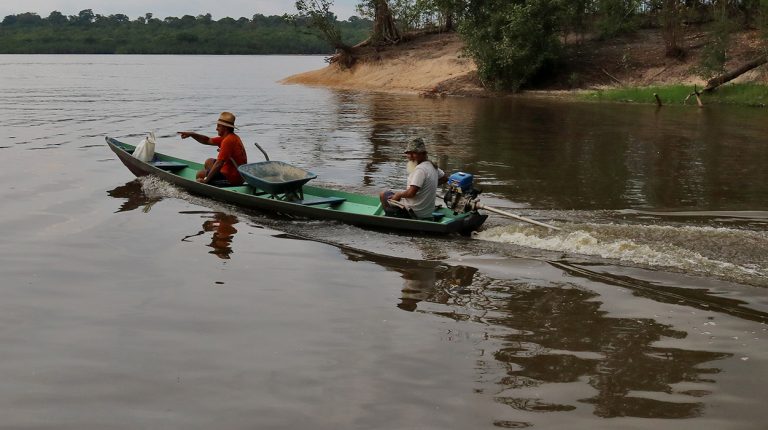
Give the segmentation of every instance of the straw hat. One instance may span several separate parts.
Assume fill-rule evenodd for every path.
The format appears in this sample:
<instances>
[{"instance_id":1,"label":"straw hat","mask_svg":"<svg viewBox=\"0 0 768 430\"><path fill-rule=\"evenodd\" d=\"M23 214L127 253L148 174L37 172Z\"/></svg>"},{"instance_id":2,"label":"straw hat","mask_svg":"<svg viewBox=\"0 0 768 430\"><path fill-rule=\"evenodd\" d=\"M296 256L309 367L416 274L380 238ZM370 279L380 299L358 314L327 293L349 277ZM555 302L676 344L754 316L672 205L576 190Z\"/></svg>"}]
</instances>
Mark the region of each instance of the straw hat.
<instances>
[{"instance_id":1,"label":"straw hat","mask_svg":"<svg viewBox=\"0 0 768 430\"><path fill-rule=\"evenodd\" d=\"M235 123L236 118L235 115L229 112L222 112L219 117L217 124L220 125L231 128L235 129L236 128Z\"/></svg>"}]
</instances>

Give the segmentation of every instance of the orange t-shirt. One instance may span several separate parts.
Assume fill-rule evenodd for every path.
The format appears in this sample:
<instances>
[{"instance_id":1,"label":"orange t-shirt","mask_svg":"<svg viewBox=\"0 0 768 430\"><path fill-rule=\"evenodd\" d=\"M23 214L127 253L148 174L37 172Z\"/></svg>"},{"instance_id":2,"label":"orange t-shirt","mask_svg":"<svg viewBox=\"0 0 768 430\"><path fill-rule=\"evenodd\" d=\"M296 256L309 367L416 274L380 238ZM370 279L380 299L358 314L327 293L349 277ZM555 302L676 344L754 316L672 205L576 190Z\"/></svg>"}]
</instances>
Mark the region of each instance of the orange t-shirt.
<instances>
[{"instance_id":1,"label":"orange t-shirt","mask_svg":"<svg viewBox=\"0 0 768 430\"><path fill-rule=\"evenodd\" d=\"M212 143L216 144L219 148L217 160L225 161L220 170L221 174L233 185L239 185L243 183L243 179L230 159L234 159L238 166L247 163L247 157L245 149L240 138L236 134L232 133L224 137L217 136L210 139Z\"/></svg>"}]
</instances>

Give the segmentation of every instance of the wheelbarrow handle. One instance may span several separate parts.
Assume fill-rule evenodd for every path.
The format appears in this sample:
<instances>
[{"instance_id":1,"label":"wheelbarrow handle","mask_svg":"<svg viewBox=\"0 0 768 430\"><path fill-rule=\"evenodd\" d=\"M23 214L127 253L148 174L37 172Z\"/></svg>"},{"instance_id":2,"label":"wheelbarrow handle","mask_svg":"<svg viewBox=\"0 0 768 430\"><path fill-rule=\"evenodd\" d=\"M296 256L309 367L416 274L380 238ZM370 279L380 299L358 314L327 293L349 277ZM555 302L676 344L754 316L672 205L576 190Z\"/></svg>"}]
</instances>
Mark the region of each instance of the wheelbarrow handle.
<instances>
[{"instance_id":1,"label":"wheelbarrow handle","mask_svg":"<svg viewBox=\"0 0 768 430\"><path fill-rule=\"evenodd\" d=\"M256 142L254 142L254 145L264 154L266 161L270 161L269 157L265 150Z\"/></svg>"}]
</instances>

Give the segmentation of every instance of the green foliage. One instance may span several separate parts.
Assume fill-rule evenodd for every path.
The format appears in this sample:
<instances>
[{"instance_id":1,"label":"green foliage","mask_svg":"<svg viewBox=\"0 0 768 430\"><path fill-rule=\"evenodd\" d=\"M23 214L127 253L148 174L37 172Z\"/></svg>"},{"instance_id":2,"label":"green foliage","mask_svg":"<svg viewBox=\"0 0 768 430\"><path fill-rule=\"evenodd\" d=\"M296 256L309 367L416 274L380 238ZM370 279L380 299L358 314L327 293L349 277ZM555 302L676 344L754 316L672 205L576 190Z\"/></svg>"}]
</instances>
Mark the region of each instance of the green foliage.
<instances>
[{"instance_id":1,"label":"green foliage","mask_svg":"<svg viewBox=\"0 0 768 430\"><path fill-rule=\"evenodd\" d=\"M639 26L636 16L641 2L640 0L597 0L599 13L597 17L597 30L600 37L605 39L632 32L636 30Z\"/></svg>"},{"instance_id":2,"label":"green foliage","mask_svg":"<svg viewBox=\"0 0 768 430\"><path fill-rule=\"evenodd\" d=\"M588 22L591 10L592 0L573 0L569 2L566 2L566 7L564 13L564 30L583 35L588 29Z\"/></svg>"},{"instance_id":3,"label":"green foliage","mask_svg":"<svg viewBox=\"0 0 768 430\"><path fill-rule=\"evenodd\" d=\"M496 89L515 91L559 60L561 53L561 44L558 37L558 32L565 9L563 1L555 0L517 1L503 0L468 1L467 12L460 26L460 31L466 43L468 51L476 61L481 80Z\"/></svg>"},{"instance_id":4,"label":"green foliage","mask_svg":"<svg viewBox=\"0 0 768 430\"><path fill-rule=\"evenodd\" d=\"M609 89L585 93L581 97L585 100L593 101L610 102L649 103L656 103L654 93L658 94L664 104L682 104L684 99L692 92L691 86L675 85L673 86L629 88L625 87L621 88Z\"/></svg>"},{"instance_id":5,"label":"green foliage","mask_svg":"<svg viewBox=\"0 0 768 430\"><path fill-rule=\"evenodd\" d=\"M426 12L426 8L429 7L428 1L420 0L413 1L407 0L390 0L389 3L391 11L400 31L409 31L420 27L422 23L422 15Z\"/></svg>"},{"instance_id":6,"label":"green foliage","mask_svg":"<svg viewBox=\"0 0 768 430\"><path fill-rule=\"evenodd\" d=\"M299 0L294 3L299 14L289 17L294 22L303 19L308 27L318 30L321 34L323 39L334 49L343 49L347 50L350 48L342 42L342 34L336 23L336 19L330 10L333 3L332 0Z\"/></svg>"},{"instance_id":7,"label":"green foliage","mask_svg":"<svg viewBox=\"0 0 768 430\"><path fill-rule=\"evenodd\" d=\"M689 86L680 85L668 86L633 88L620 88L590 92L584 94L579 97L586 101L639 103L656 104L654 93L658 94L664 105L682 105L693 89ZM730 84L719 87L716 92L706 93L701 96L704 104L729 104L753 106L768 106L768 86L755 84ZM696 105L696 102L689 99L687 105Z\"/></svg>"},{"instance_id":8,"label":"green foliage","mask_svg":"<svg viewBox=\"0 0 768 430\"><path fill-rule=\"evenodd\" d=\"M212 20L210 14L197 16L169 17L161 20L147 14L132 21L124 14L102 16L87 9L69 18L54 10L47 18L41 18L35 14L8 15L0 24L0 53L9 54L29 53L68 54L73 53L98 54L329 54L333 51L325 42L303 28L296 26L279 16L265 16L257 14L250 18L224 18L217 21ZM354 44L367 38L372 24L368 21L357 18L344 21L334 21L344 35L343 43Z\"/></svg>"},{"instance_id":9,"label":"green foliage","mask_svg":"<svg viewBox=\"0 0 768 430\"><path fill-rule=\"evenodd\" d=\"M703 46L700 62L697 68L698 74L705 79L709 79L724 72L727 59L727 48L731 33L733 30L733 24L729 20L725 10L721 10L712 26L707 43Z\"/></svg>"},{"instance_id":10,"label":"green foliage","mask_svg":"<svg viewBox=\"0 0 768 430\"><path fill-rule=\"evenodd\" d=\"M768 42L768 0L760 0L758 7L758 26L760 29L764 39ZM768 43L766 43L766 49L768 52Z\"/></svg>"},{"instance_id":11,"label":"green foliage","mask_svg":"<svg viewBox=\"0 0 768 430\"><path fill-rule=\"evenodd\" d=\"M404 32L437 27L453 30L458 12L464 7L465 0L389 0L387 3L399 31ZM375 19L376 0L362 0L357 6L357 10L360 15L369 19Z\"/></svg>"}]
</instances>

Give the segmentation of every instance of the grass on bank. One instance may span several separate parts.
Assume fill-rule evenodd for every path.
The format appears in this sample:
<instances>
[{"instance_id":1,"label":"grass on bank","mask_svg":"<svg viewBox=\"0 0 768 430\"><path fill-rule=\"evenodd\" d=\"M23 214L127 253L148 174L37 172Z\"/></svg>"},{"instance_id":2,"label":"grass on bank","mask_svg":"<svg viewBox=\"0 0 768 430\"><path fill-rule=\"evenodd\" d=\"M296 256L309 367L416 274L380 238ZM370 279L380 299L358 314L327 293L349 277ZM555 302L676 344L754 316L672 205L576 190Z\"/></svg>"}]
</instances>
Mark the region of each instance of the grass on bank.
<instances>
[{"instance_id":1,"label":"grass on bank","mask_svg":"<svg viewBox=\"0 0 768 430\"><path fill-rule=\"evenodd\" d=\"M610 102L645 103L656 104L654 93L658 95L664 105L683 105L686 97L694 91L693 86L683 85L625 88L618 88L594 91L582 95L583 99L590 101ZM726 104L756 106L763 107L768 106L768 85L750 84L726 84L709 93L704 94L700 96L704 105L711 104ZM691 96L685 104L696 106L695 96Z\"/></svg>"}]
</instances>

